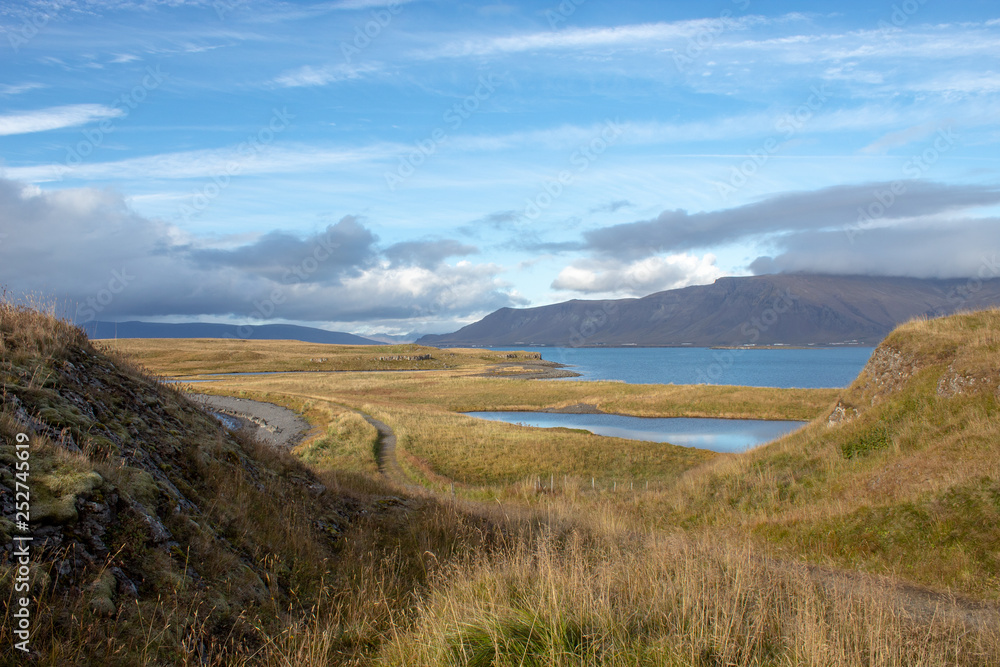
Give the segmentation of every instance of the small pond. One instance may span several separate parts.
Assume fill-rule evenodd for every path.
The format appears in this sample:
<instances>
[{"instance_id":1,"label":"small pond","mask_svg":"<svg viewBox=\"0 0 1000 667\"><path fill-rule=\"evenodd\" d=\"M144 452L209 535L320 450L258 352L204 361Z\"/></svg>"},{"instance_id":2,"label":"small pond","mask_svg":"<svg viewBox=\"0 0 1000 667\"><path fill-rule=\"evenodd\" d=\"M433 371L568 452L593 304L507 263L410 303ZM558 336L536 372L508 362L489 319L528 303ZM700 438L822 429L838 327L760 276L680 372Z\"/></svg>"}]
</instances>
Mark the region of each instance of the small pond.
<instances>
[{"instance_id":1,"label":"small pond","mask_svg":"<svg viewBox=\"0 0 1000 667\"><path fill-rule=\"evenodd\" d=\"M211 414L229 430L232 431L239 430L242 425L240 421L233 417L219 412L212 411Z\"/></svg>"},{"instance_id":2,"label":"small pond","mask_svg":"<svg viewBox=\"0 0 1000 667\"><path fill-rule=\"evenodd\" d=\"M717 452L742 452L780 437L801 427L808 422L698 418L649 418L604 414L572 414L529 412L470 412L465 414L478 418L542 428L560 427L582 429L599 435L655 442L667 442L675 445L705 449Z\"/></svg>"}]
</instances>

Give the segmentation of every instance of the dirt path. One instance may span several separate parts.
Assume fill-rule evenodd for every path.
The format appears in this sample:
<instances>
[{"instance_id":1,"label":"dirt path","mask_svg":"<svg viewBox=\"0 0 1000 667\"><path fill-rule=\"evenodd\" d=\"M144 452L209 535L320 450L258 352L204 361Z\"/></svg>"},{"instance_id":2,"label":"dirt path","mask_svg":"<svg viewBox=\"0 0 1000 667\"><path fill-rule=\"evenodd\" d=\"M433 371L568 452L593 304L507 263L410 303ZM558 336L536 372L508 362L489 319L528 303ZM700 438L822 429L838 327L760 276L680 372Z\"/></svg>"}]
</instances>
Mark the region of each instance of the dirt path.
<instances>
[{"instance_id":1,"label":"dirt path","mask_svg":"<svg viewBox=\"0 0 1000 667\"><path fill-rule=\"evenodd\" d=\"M388 425L361 411L355 411L378 431L378 443L377 454L379 471L384 476L402 484L409 486L407 479L396 457L396 435Z\"/></svg>"},{"instance_id":2,"label":"dirt path","mask_svg":"<svg viewBox=\"0 0 1000 667\"><path fill-rule=\"evenodd\" d=\"M894 609L919 622L945 620L982 628L1000 624L1000 605L951 596L911 584L864 573L808 564L804 565L770 561L770 566L787 571L793 568L804 568L806 576L832 593L844 595L873 595L887 600ZM258 437L274 446L291 448L304 437L310 428L309 424L294 411L270 403L222 396L191 394L192 398L210 411L238 420L243 424L256 428ZM380 473L389 479L410 488L426 490L409 482L398 461L396 455L397 436L387 424L359 410L354 410L378 431L377 459ZM596 406L581 403L546 412L600 413Z\"/></svg>"},{"instance_id":3,"label":"dirt path","mask_svg":"<svg viewBox=\"0 0 1000 667\"><path fill-rule=\"evenodd\" d=\"M894 610L919 623L930 623L934 621L944 621L982 629L1000 626L1000 604L974 600L933 590L914 584L859 571L843 570L811 564L797 565L804 568L809 578L829 591L846 596L871 597L885 599ZM787 569L789 565L780 563L776 566Z\"/></svg>"},{"instance_id":4,"label":"dirt path","mask_svg":"<svg viewBox=\"0 0 1000 667\"><path fill-rule=\"evenodd\" d=\"M237 427L243 426L254 429L258 439L275 447L289 449L298 444L311 428L306 420L292 410L270 403L232 397L201 394L189 394L191 398L209 411L225 417L234 422Z\"/></svg>"},{"instance_id":5,"label":"dirt path","mask_svg":"<svg viewBox=\"0 0 1000 667\"><path fill-rule=\"evenodd\" d=\"M292 410L270 403L232 397L203 394L189 394L192 399L223 420L229 428L248 427L255 429L258 438L276 447L291 448L300 442L311 428L307 421ZM394 481L409 485L405 475L396 458L396 435L388 425L359 410L354 410L378 431L377 459L380 473Z\"/></svg>"}]
</instances>

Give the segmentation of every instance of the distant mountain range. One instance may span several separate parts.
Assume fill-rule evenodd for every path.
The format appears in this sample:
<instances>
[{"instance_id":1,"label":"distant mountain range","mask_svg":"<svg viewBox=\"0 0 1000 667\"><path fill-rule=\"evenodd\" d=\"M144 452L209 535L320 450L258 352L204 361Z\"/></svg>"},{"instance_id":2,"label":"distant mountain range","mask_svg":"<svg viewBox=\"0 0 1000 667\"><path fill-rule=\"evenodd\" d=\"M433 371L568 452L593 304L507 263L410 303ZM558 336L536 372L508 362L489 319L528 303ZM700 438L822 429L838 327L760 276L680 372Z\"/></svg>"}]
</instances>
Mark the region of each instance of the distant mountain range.
<instances>
[{"instance_id":1,"label":"distant mountain range","mask_svg":"<svg viewBox=\"0 0 1000 667\"><path fill-rule=\"evenodd\" d=\"M293 325L273 324L246 326L212 323L156 323L136 321L119 322L93 321L80 325L91 339L164 338L228 338L258 340L295 340L314 343L360 345L381 345L385 343L351 334Z\"/></svg>"},{"instance_id":2,"label":"distant mountain range","mask_svg":"<svg viewBox=\"0 0 1000 667\"><path fill-rule=\"evenodd\" d=\"M949 280L882 277L781 274L760 276L719 278L715 283L660 292L642 298L613 300L575 300L527 309L503 308L453 333L422 336L416 343L434 346L505 346L528 345L563 346L642 346L827 345L851 344L875 345L898 324L919 316L935 316L1000 304L1000 278L983 281L961 279Z\"/></svg>"},{"instance_id":3,"label":"distant mountain range","mask_svg":"<svg viewBox=\"0 0 1000 667\"><path fill-rule=\"evenodd\" d=\"M411 344L423 335L419 333L410 333L408 334L366 334L365 337L373 341L394 345L405 344Z\"/></svg>"}]
</instances>

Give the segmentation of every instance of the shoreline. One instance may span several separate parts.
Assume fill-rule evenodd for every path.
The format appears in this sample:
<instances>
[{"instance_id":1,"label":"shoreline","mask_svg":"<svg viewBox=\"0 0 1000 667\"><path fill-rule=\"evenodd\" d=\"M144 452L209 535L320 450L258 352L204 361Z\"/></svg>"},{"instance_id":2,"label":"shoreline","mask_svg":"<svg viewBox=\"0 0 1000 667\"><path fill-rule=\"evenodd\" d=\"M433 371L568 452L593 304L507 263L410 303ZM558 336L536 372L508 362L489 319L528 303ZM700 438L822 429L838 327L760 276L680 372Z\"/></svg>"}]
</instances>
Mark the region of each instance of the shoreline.
<instances>
[{"instance_id":1,"label":"shoreline","mask_svg":"<svg viewBox=\"0 0 1000 667\"><path fill-rule=\"evenodd\" d=\"M743 344L650 344L646 345L630 344L592 344L584 345L562 344L529 344L524 346L500 344L493 346L466 344L444 346L436 348L444 350L453 349L466 349L479 350L540 352L547 350L570 349L707 349L820 349L824 350L850 348L874 348L878 346L879 342L859 342L857 343L789 344L764 343L755 345Z\"/></svg>"},{"instance_id":2,"label":"shoreline","mask_svg":"<svg viewBox=\"0 0 1000 667\"><path fill-rule=\"evenodd\" d=\"M566 364L539 359L535 360L531 359L519 362L508 362L494 365L487 368L484 372L471 375L470 377L505 378L510 379L561 379L577 377L582 377L582 374L574 371L564 370L570 367Z\"/></svg>"},{"instance_id":3,"label":"shoreline","mask_svg":"<svg viewBox=\"0 0 1000 667\"><path fill-rule=\"evenodd\" d=\"M271 403L227 396L189 393L188 397L210 413L218 413L238 422L240 426L250 428L258 439L273 447L291 449L300 443L312 429L311 425L302 417L290 409Z\"/></svg>"}]
</instances>

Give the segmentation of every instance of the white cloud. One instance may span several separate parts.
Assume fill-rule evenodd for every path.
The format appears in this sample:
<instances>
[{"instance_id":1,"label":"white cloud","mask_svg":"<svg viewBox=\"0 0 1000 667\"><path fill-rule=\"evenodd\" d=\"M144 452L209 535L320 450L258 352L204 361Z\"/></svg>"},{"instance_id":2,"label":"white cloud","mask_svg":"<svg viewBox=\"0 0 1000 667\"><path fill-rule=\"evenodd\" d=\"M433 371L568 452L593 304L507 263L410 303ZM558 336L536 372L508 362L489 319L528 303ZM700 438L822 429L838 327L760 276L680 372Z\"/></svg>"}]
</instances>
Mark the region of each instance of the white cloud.
<instances>
[{"instance_id":1,"label":"white cloud","mask_svg":"<svg viewBox=\"0 0 1000 667\"><path fill-rule=\"evenodd\" d=\"M957 71L950 73L946 76L912 83L908 86L912 90L943 93L985 94L1000 92L1000 74L993 72L979 72Z\"/></svg>"},{"instance_id":2,"label":"white cloud","mask_svg":"<svg viewBox=\"0 0 1000 667\"><path fill-rule=\"evenodd\" d=\"M332 8L340 10L353 10L373 8L384 7L391 5L403 5L413 0L340 0L332 4Z\"/></svg>"},{"instance_id":3,"label":"white cloud","mask_svg":"<svg viewBox=\"0 0 1000 667\"><path fill-rule=\"evenodd\" d=\"M939 131L946 123L932 122L918 125L902 130L889 133L862 149L861 153L883 154L892 149L903 146L922 139Z\"/></svg>"},{"instance_id":4,"label":"white cloud","mask_svg":"<svg viewBox=\"0 0 1000 667\"><path fill-rule=\"evenodd\" d=\"M45 84L34 82L10 85L4 85L0 86L0 94L5 95L17 95L32 90L40 89L49 87Z\"/></svg>"},{"instance_id":5,"label":"white cloud","mask_svg":"<svg viewBox=\"0 0 1000 667\"><path fill-rule=\"evenodd\" d=\"M307 65L284 73L274 79L272 84L284 87L304 87L321 86L340 81L360 78L363 73L375 71L376 67L369 65L359 65L355 66L344 64L315 67Z\"/></svg>"},{"instance_id":6,"label":"white cloud","mask_svg":"<svg viewBox=\"0 0 1000 667\"><path fill-rule=\"evenodd\" d=\"M344 292L353 296L358 310L369 308L376 303L387 309L413 310L413 317L426 318L448 312L486 312L503 306L527 303L517 293L509 290L510 286L497 277L503 268L493 263L477 264L464 260L453 265L441 264L432 269L418 266L392 267L386 262L343 281Z\"/></svg>"},{"instance_id":7,"label":"white cloud","mask_svg":"<svg viewBox=\"0 0 1000 667\"><path fill-rule=\"evenodd\" d=\"M630 262L623 262L613 259L603 260L589 259L579 260L561 270L551 285L553 289L611 296L644 296L654 292L694 285L711 283L724 274L715 264L717 258L711 253L701 257L685 253L662 256L653 256Z\"/></svg>"},{"instance_id":8,"label":"white cloud","mask_svg":"<svg viewBox=\"0 0 1000 667\"><path fill-rule=\"evenodd\" d=\"M96 104L79 104L55 107L34 111L10 114L0 116L0 135L11 135L32 133L83 125L96 121L112 118L117 118L125 115L124 110Z\"/></svg>"},{"instance_id":9,"label":"white cloud","mask_svg":"<svg viewBox=\"0 0 1000 667\"><path fill-rule=\"evenodd\" d=\"M183 233L174 226L136 214L116 191L84 188L46 192L0 178L0 231L4 244L4 262L0 264L0 281L15 294L30 292L55 296L80 317L236 317L255 321L277 319L307 322L397 320L402 324L412 318L443 321L524 303L524 299L498 278L501 266L461 261L455 264L416 265L389 260L374 234L352 215L309 236L280 229L233 246L221 247L206 237ZM36 271L41 262L51 270Z\"/></svg>"},{"instance_id":10,"label":"white cloud","mask_svg":"<svg viewBox=\"0 0 1000 667\"><path fill-rule=\"evenodd\" d=\"M238 147L169 153L108 162L85 163L75 167L59 164L7 168L4 173L8 178L33 182L48 182L71 178L89 181L148 179L177 179L210 178L227 174L241 175L285 173L296 173L338 165L358 164L375 158L395 154L385 147L353 150L324 149L301 146L282 146L268 145L258 150L242 150Z\"/></svg>"},{"instance_id":11,"label":"white cloud","mask_svg":"<svg viewBox=\"0 0 1000 667\"><path fill-rule=\"evenodd\" d=\"M564 30L539 32L488 39L472 39L446 44L437 49L425 51L419 55L427 58L480 56L493 54L518 53L545 50L571 50L592 49L596 47L641 47L668 42L683 41L701 35L717 35L728 31L741 30L753 24L767 22L763 17L753 16L734 19L700 19L667 23L639 24L597 28L569 28Z\"/></svg>"}]
</instances>

